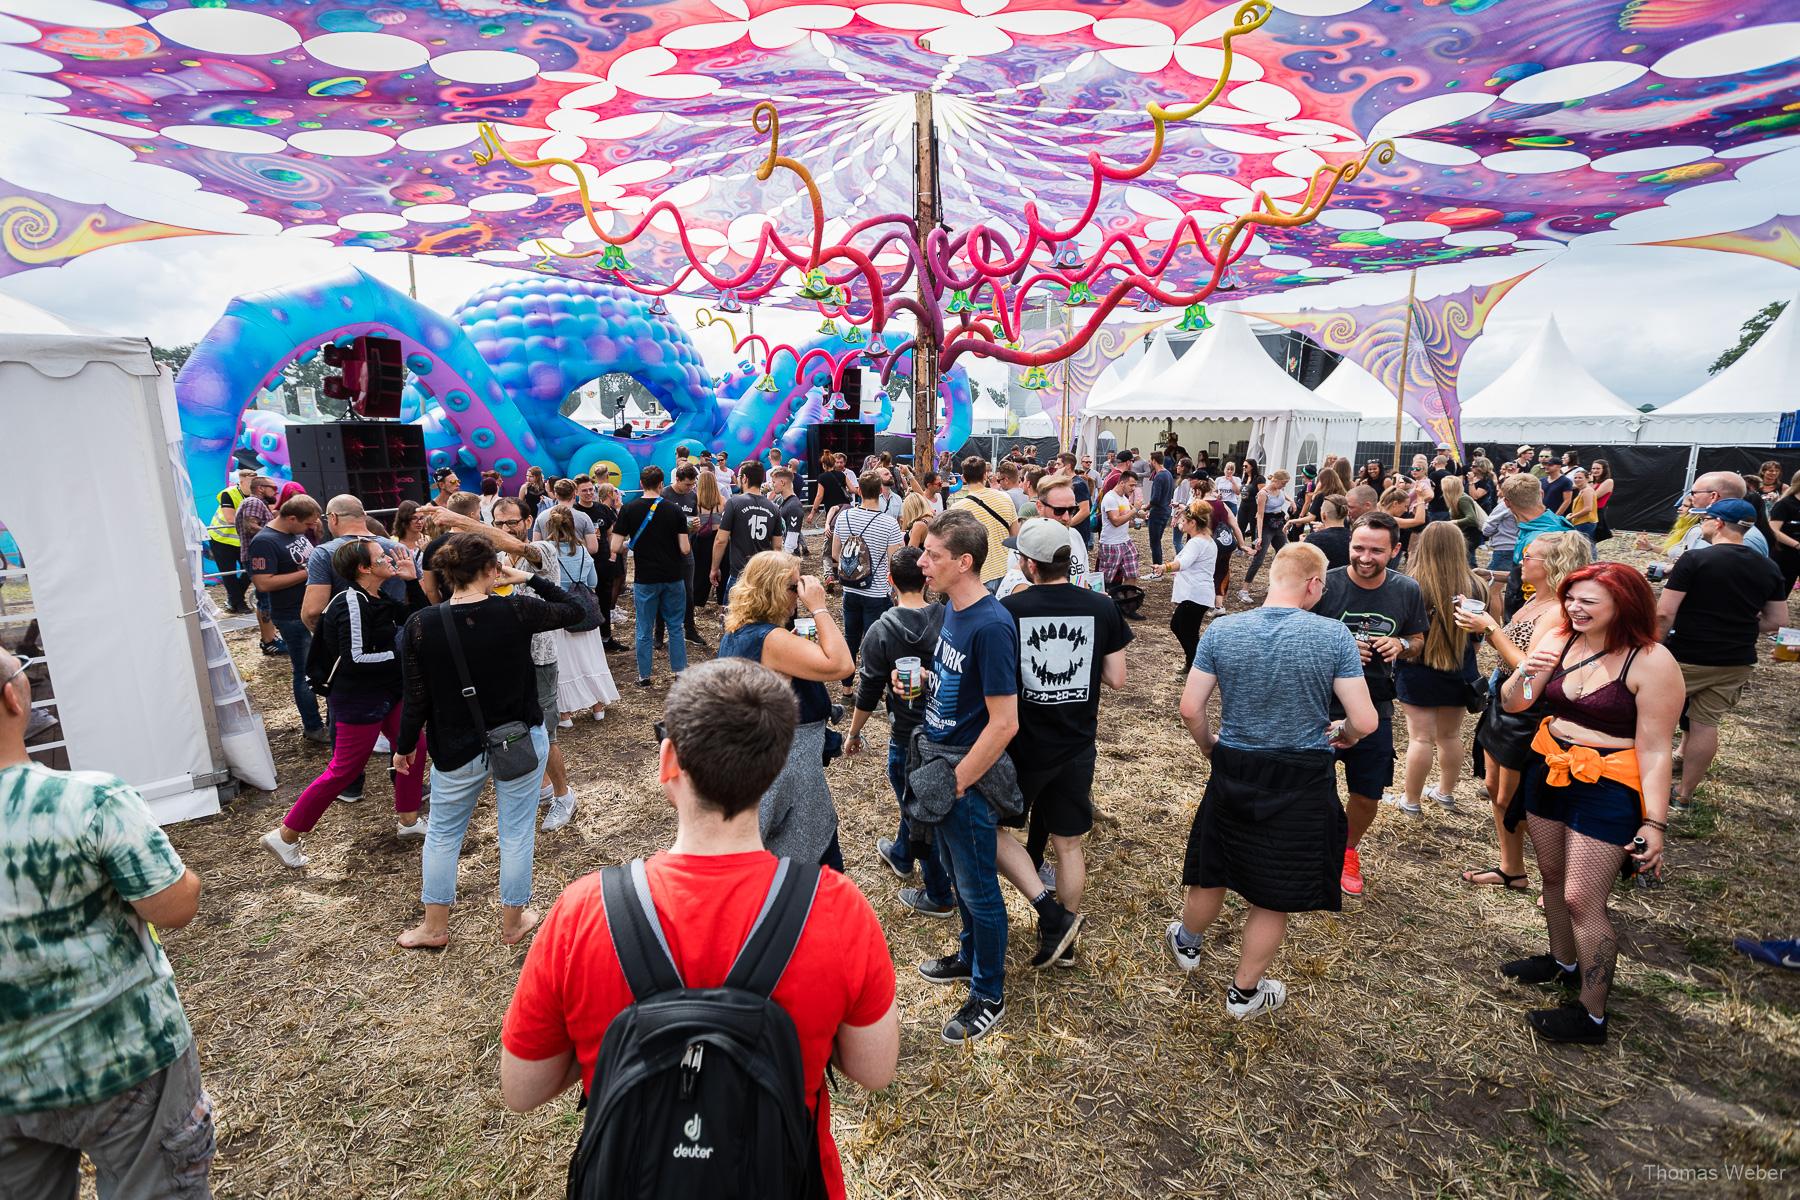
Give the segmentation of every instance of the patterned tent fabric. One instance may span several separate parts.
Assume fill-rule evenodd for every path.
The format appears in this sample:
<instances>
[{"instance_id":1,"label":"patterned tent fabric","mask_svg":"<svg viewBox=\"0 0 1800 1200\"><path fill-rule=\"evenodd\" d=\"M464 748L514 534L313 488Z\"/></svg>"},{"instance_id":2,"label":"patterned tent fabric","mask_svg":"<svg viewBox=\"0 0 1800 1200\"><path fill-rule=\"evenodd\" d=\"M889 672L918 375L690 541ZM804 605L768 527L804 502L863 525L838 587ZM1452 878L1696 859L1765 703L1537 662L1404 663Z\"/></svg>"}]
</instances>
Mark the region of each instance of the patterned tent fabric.
<instances>
[{"instance_id":1,"label":"patterned tent fabric","mask_svg":"<svg viewBox=\"0 0 1800 1200\"><path fill-rule=\"evenodd\" d=\"M477 122L491 122L515 157L578 160L603 225L621 231L660 197L681 211L695 259L741 267L767 220L797 245L810 233L810 208L790 177L755 178L768 138L751 127L751 107L768 99L781 109L783 148L817 177L832 243L864 218L912 211L912 93L935 92L944 210L953 230L981 221L1019 237L1026 202L1065 222L1082 213L1092 180L1088 154L1130 165L1150 149L1149 103L1193 101L1225 71L1219 40L1237 6L1145 0L923 0L846 4L721 0L374 0L0 0L0 275L123 241L199 232L280 234L526 266L598 242L579 209L569 168L476 163ZM1276 0L1271 20L1241 40L1219 100L1191 121L1172 125L1155 170L1105 189L1094 220L1075 241L1084 254L1117 232L1158 253L1188 212L1212 226L1248 211L1254 192L1293 202L1319 166L1350 162L1377 138L1394 138L1398 156L1346 184L1316 224L1259 231L1230 279L1246 294L1358 273L1556 247L1649 210L1703 203L1767 155L1800 144L1800 23L1787 0ZM627 252L635 281L669 281L688 260L671 220L660 218ZM1191 244L1166 279L1191 286L1211 271ZM597 259L549 259L545 269L579 278L606 278ZM890 244L875 261L895 273L906 259ZM771 298L792 299L798 276Z\"/></svg>"}]
</instances>

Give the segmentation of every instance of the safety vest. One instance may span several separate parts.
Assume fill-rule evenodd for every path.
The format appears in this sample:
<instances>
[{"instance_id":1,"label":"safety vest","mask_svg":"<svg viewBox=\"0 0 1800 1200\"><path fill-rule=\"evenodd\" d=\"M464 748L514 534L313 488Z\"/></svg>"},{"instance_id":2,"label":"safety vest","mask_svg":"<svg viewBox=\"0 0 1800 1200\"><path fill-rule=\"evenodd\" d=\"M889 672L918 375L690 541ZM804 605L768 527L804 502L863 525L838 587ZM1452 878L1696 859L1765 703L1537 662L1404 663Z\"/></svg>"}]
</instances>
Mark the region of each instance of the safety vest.
<instances>
[{"instance_id":1,"label":"safety vest","mask_svg":"<svg viewBox=\"0 0 1800 1200\"><path fill-rule=\"evenodd\" d=\"M224 516L227 507L226 498L230 496L230 506L234 511L244 503L245 497L235 485L219 492L219 506L214 515L208 528L208 535L211 540L230 546L239 546L240 542L233 519L228 519Z\"/></svg>"}]
</instances>

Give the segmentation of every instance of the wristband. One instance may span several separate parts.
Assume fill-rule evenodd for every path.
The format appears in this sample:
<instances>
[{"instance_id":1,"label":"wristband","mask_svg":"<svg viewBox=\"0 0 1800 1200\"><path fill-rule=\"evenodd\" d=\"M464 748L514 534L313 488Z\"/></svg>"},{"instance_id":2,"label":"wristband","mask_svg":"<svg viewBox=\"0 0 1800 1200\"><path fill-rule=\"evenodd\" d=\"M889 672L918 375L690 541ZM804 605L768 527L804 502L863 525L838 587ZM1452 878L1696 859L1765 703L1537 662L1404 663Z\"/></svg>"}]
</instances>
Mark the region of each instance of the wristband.
<instances>
[{"instance_id":1,"label":"wristband","mask_svg":"<svg viewBox=\"0 0 1800 1200\"><path fill-rule=\"evenodd\" d=\"M1641 826L1646 826L1654 829L1662 833L1666 833L1668 828L1667 822L1654 819L1647 818L1641 822Z\"/></svg>"}]
</instances>

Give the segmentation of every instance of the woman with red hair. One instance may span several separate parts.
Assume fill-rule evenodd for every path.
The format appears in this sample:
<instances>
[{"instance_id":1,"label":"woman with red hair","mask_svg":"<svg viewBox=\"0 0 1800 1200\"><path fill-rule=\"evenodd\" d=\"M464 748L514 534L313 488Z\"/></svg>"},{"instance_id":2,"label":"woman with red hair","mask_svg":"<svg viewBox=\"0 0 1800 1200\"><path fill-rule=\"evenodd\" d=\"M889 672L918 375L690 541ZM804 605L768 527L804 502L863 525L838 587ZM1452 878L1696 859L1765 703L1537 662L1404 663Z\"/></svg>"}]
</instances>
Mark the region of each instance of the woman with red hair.
<instances>
[{"instance_id":1,"label":"woman with red hair","mask_svg":"<svg viewBox=\"0 0 1800 1200\"><path fill-rule=\"evenodd\" d=\"M1632 870L1660 872L1669 805L1672 739L1685 694L1679 667L1658 640L1654 597L1642 575L1618 562L1602 562L1571 572L1558 588L1562 620L1541 622L1527 657L1502 688L1504 710L1522 713L1539 697L1544 711L1506 824L1514 829L1522 811L1542 876L1550 952L1503 964L1502 975L1526 983L1555 984L1578 996L1578 1001L1527 1013L1532 1029L1550 1041L1598 1044L1606 1041L1606 1004L1618 949L1607 905L1613 881L1630 853Z\"/></svg>"}]
</instances>

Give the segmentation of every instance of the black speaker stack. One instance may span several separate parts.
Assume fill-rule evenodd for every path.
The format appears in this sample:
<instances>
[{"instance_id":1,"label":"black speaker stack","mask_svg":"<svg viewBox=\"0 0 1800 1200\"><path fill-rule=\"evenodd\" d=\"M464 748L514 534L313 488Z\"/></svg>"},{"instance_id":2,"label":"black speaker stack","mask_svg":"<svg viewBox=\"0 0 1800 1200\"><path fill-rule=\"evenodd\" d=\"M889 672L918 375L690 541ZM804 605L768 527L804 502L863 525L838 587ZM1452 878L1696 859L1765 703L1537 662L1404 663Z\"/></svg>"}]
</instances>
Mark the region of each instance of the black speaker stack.
<instances>
[{"instance_id":1,"label":"black speaker stack","mask_svg":"<svg viewBox=\"0 0 1800 1200\"><path fill-rule=\"evenodd\" d=\"M292 478L322 505L332 497L343 493L357 496L368 510L391 510L407 499L423 503L428 499L430 482L422 426L385 421L349 420L329 423L289 425L286 431Z\"/></svg>"},{"instance_id":2,"label":"black speaker stack","mask_svg":"<svg viewBox=\"0 0 1800 1200\"><path fill-rule=\"evenodd\" d=\"M860 471L864 459L874 452L875 429L873 425L858 421L834 421L815 424L807 428L807 463L810 471L816 472L822 454L827 451L842 453L846 455L850 469Z\"/></svg>"}]
</instances>

